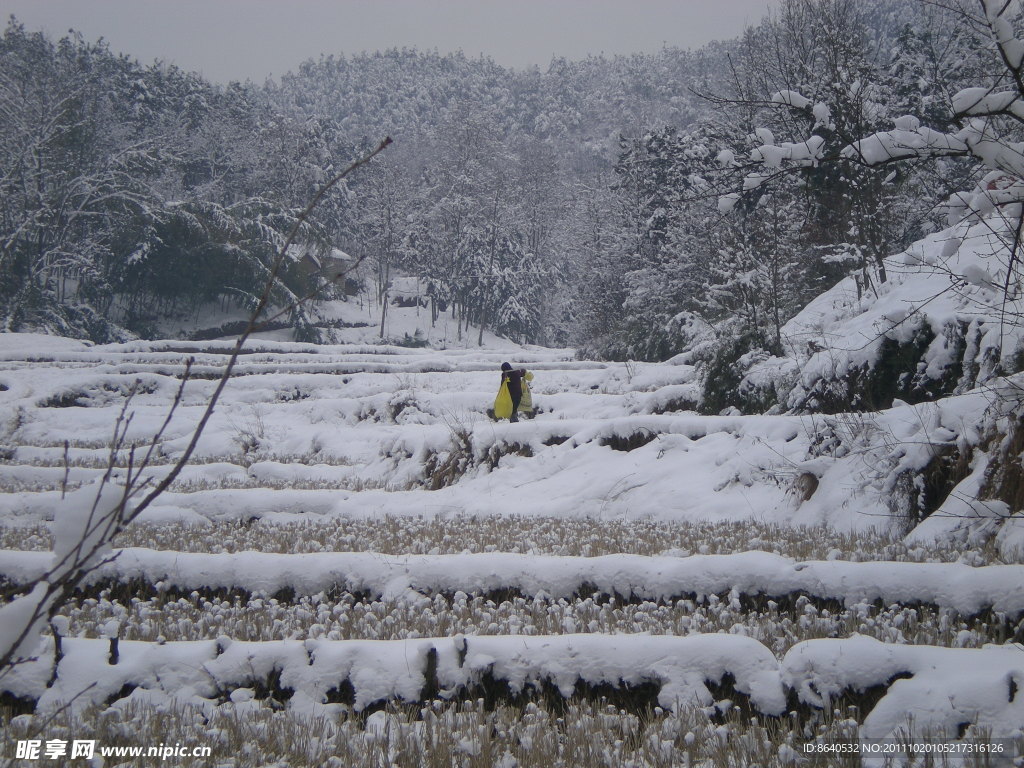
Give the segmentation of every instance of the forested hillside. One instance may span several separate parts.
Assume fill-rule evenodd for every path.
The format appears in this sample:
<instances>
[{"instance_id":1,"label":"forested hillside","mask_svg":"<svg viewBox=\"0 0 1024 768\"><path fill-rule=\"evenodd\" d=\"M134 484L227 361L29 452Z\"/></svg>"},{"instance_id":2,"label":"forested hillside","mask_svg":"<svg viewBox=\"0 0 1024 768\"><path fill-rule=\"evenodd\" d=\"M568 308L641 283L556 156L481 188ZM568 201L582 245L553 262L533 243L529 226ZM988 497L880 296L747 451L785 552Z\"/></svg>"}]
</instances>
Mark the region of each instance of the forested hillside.
<instances>
[{"instance_id":1,"label":"forested hillside","mask_svg":"<svg viewBox=\"0 0 1024 768\"><path fill-rule=\"evenodd\" d=\"M409 50L321 58L274 82L219 85L161 63L144 65L74 35L55 42L10 21L0 44L0 157L4 192L0 206L2 327L7 330L41 329L98 340L157 335L161 319L252 304L270 255L316 188L363 149L390 134L397 143L375 164L322 204L278 286L280 305L322 281L321 258L337 248L362 261L361 282L382 297L395 271L424 278L432 308L521 341L577 345L601 357L664 359L691 346L693 332L709 322L732 358L752 349L779 352L782 325L810 298L858 268L866 290L885 278L880 259L937 227L935 204L965 184L971 164L956 161L871 170L852 162L813 164L750 196L727 216L718 202L741 160L761 145L804 140L808 131L833 143L848 143L910 113L940 131L951 124L951 95L983 73L992 59L983 35L952 11L907 0L791 2L741 38L693 52L668 47L656 55L552 61L546 69L508 70L487 59ZM322 338L314 305L291 313L298 340ZM772 95L786 89L825 108L804 114L772 105Z\"/></svg>"},{"instance_id":2,"label":"forested hillside","mask_svg":"<svg viewBox=\"0 0 1024 768\"><path fill-rule=\"evenodd\" d=\"M565 333L566 306L550 316L543 311L556 293L564 306L570 257L579 253L587 189L605 191L610 152L620 129L692 121L701 104L687 89L717 56L668 49L656 56L553 62L548 72L505 70L488 60L410 50L312 61L278 83L213 85L200 77L160 63L145 66L74 35L55 42L11 20L0 43L0 158L4 192L0 206L3 270L0 298L4 330L41 329L98 340L155 335L158 318L195 312L214 302L247 307L264 277L268 257L318 187L365 146L391 134L397 142L386 158L355 183L349 194L333 194L320 205L314 224L302 232L302 252L279 284L280 302L315 285L317 270L300 268L301 255L322 256L340 245L365 263L383 291L393 266L432 279L432 298L509 335L530 341ZM300 339L316 337L308 316L300 311L292 319Z\"/></svg>"},{"instance_id":3,"label":"forested hillside","mask_svg":"<svg viewBox=\"0 0 1024 768\"><path fill-rule=\"evenodd\" d=\"M273 254L320 185L387 134L396 140L388 151L323 200L292 246L272 303L279 308L314 290L321 301L301 303L286 314L297 341L330 341L343 313L320 303L362 291L384 310L393 301L416 301L482 341L485 330L519 342L576 346L587 357L662 361L683 351L707 372L702 409L764 410L788 399L789 381L772 380L772 394L742 383L753 367L774 359L785 370L829 343L783 332L803 306L845 278L861 299L882 296L893 276L884 259L969 214L954 195L1012 187L1021 174L1000 148L1014 148L1020 121L1003 102L973 111L955 100L972 88L999 89L1015 63L992 43L994 26L973 5L887 0L790 0L742 38L691 52L667 47L656 55L552 61L546 69L508 70L485 58L404 50L312 59L278 81L220 86L161 63L146 66L74 36L53 42L10 21L0 47L0 156L4 193L0 201L0 302L4 330L42 330L100 341L190 333L202 319L238 318L254 306ZM1012 247L989 276L1002 287L1001 326L1013 305L1017 260ZM953 347L973 349L964 315L944 332ZM900 341L894 364L903 371L928 362ZM1017 370L1012 346L986 365L991 374ZM1015 213L991 200L1006 216L991 226L1013 241ZM417 278L419 296L397 295L399 275ZM859 146L874 139L885 156L865 154ZM954 387L924 385L933 396Z\"/></svg>"}]
</instances>

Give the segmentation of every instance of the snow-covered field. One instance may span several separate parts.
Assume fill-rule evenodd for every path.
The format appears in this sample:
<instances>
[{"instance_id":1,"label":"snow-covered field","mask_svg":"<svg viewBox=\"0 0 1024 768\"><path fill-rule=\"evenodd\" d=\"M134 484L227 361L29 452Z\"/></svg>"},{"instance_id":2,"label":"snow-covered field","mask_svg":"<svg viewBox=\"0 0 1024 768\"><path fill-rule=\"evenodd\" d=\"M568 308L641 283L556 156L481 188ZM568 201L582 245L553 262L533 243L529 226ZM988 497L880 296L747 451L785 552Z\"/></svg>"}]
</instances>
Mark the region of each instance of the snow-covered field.
<instances>
[{"instance_id":1,"label":"snow-covered field","mask_svg":"<svg viewBox=\"0 0 1024 768\"><path fill-rule=\"evenodd\" d=\"M681 364L615 364L573 360L569 351L529 349L515 353L480 350L437 350L379 346L316 346L263 341L253 343L198 446L194 459L146 521L258 520L278 522L316 514L347 518L394 516L512 515L570 518L730 521L815 525L858 531L897 526L889 504L891 476L923 467L937 450L962 438L978 443L977 427L990 400L980 391L915 407L902 405L880 413L823 416L701 416L681 409L698 398L693 367ZM157 462L166 466L185 446L230 346L228 342L148 342L90 347L76 341L6 335L0 344L5 462L0 467L0 513L20 524L52 519L59 494L96 480L105 470L113 427L126 394L135 387L127 439L142 442L158 430L188 357L196 358L181 407L158 447ZM497 424L487 416L496 388L498 365L508 357L535 372L536 419ZM978 516L1006 512L993 502L976 505ZM806 474L818 479L810 498L798 480Z\"/></svg>"},{"instance_id":2,"label":"snow-covered field","mask_svg":"<svg viewBox=\"0 0 1024 768\"><path fill-rule=\"evenodd\" d=\"M477 757L490 749L488 764L535 765L558 728L620 728L634 733L600 747L638 765L717 764L731 737L745 744L736 760L794 762L806 740L885 738L911 718L920 730L973 742L991 737L1024 742L1024 564L1015 528L977 538L1006 509L974 499L980 470L969 471L952 497L970 510L972 539L949 541L950 525L904 519L891 503L893 477L923 468L941 447L980 440L976 432L989 402L983 391L856 416L702 416L687 410L699 394L694 369L686 364L620 364L576 360L569 349L437 349L357 344L320 347L265 339L249 344L191 462L171 488L116 542L122 549L63 610L56 623L61 649L48 635L36 658L0 681L13 715L11 734L27 734L40 717L107 738L111 723L171 711L187 739L216 731L225 766L272 764L228 749L239 722L277 736L303 717L322 725L325 742L278 745L279 759L326 764L324 754L380 750L391 756L413 744ZM15 591L45 570L63 511L91 496L109 461L113 428L130 391L129 440L145 444L164 420L188 357L196 358L181 406L158 445L150 475L158 480L184 448L231 345L227 342L139 342L102 346L44 336L0 334L0 578ZM532 370L537 417L514 425L487 416L505 359ZM541 723L559 695L575 697L563 725ZM564 738L557 759L571 763Z\"/></svg>"}]
</instances>

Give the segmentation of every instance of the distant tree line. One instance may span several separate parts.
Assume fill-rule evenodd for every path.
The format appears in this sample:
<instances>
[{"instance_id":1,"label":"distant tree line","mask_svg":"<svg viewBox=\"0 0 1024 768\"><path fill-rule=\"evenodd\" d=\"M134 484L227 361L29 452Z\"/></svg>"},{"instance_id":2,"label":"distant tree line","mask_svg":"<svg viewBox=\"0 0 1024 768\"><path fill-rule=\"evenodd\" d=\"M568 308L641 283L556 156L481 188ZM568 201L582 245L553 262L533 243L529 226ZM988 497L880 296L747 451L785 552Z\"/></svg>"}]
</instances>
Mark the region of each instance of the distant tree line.
<instances>
[{"instance_id":1,"label":"distant tree line","mask_svg":"<svg viewBox=\"0 0 1024 768\"><path fill-rule=\"evenodd\" d=\"M265 280L269 259L293 222L293 207L280 191L283 181L272 166L281 157L274 140L292 147L314 130L293 120L278 120L249 86L214 87L200 78L167 65L143 66L74 35L54 43L42 35L29 33L12 19L0 41L0 329L9 330L36 328L99 340L154 334L161 316L193 312L209 302L232 302L249 307ZM295 263L276 281L277 302L305 289L309 279ZM332 233L320 225L303 233L308 248L326 247ZM293 169L292 192L315 187L308 166ZM300 306L291 318L300 333L308 322Z\"/></svg>"},{"instance_id":2,"label":"distant tree line","mask_svg":"<svg viewBox=\"0 0 1024 768\"><path fill-rule=\"evenodd\" d=\"M163 63L146 66L74 34L54 42L11 19L0 42L0 329L38 328L96 339L159 335L162 320L226 307L250 308L274 251L319 183L385 134L395 137L395 147L319 208L276 287L278 306L318 286L331 298L329 278L313 267L336 247L361 260L366 284L387 307L389 285L396 273L420 276L431 311L525 342L572 344L601 357L664 359L687 347L696 328L711 329L735 355L780 347L782 325L811 297L854 270L866 291L886 277L881 259L939 225L936 208L973 170L966 159L870 168L847 159L779 167L776 179L728 199L722 194L758 160L762 165L816 135L831 146L890 127L897 117L913 113L937 129L948 129L950 96L984 73L986 42L951 10L911 0L781 0L778 10L739 39L690 52L668 47L656 54L553 62L547 67L513 71L481 58L403 50L313 60L276 82L217 85ZM319 339L315 305L298 307L290 317L299 339ZM810 104L779 109L779 92L801 94Z\"/></svg>"},{"instance_id":3,"label":"distant tree line","mask_svg":"<svg viewBox=\"0 0 1024 768\"><path fill-rule=\"evenodd\" d=\"M734 359L749 354L783 354L782 325L812 298L852 272L865 293L887 280L883 259L945 224L940 204L954 192L971 185L976 163L962 157L869 167L854 156L840 155L842 148L874 132L891 130L897 120L911 114L936 131L955 130L951 99L961 88L992 80L992 57L986 34L966 23L960 3L941 4L884 0L783 0L772 14L737 41L719 78L702 94L711 108L688 125L670 125L621 139L610 205L618 208L617 227L597 254L596 271L603 279L582 287L583 343L591 354L661 360L691 345L694 328L712 326L718 354Z\"/></svg>"},{"instance_id":4,"label":"distant tree line","mask_svg":"<svg viewBox=\"0 0 1024 768\"><path fill-rule=\"evenodd\" d=\"M56 42L10 19L0 43L0 329L40 329L98 340L159 335L162 320L210 310L251 307L272 255L311 194L329 174L386 133L396 137L395 153L322 205L276 287L278 306L322 283L326 299L332 288L312 265L338 246L367 265L382 299L395 270L422 277L434 312L451 311L461 320L525 341L568 341L572 326L567 287L574 279L570 258L575 206L587 196L582 185L607 166L608 148L626 119L637 127L650 120L681 122L691 120L694 100L684 90L703 58L670 49L657 56L553 62L549 71L511 72L487 60L404 50L311 62L278 83L217 85L159 61L148 67L74 33ZM314 307L298 307L290 318L300 338L317 338Z\"/></svg>"}]
</instances>

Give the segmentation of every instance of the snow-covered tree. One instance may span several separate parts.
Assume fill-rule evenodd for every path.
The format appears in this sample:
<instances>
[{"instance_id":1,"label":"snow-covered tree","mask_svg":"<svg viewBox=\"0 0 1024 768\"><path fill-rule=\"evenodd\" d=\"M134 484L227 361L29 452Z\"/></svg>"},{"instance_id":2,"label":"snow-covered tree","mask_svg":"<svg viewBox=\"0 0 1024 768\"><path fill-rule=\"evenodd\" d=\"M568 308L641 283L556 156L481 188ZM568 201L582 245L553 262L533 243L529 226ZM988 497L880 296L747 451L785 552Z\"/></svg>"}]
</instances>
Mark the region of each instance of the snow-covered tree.
<instances>
[{"instance_id":1,"label":"snow-covered tree","mask_svg":"<svg viewBox=\"0 0 1024 768\"><path fill-rule=\"evenodd\" d=\"M114 118L106 77L120 66L104 46L87 45L79 38L67 39L56 47L40 34L30 34L12 20L0 42L0 279L1 327L10 331L28 321L62 333L108 335L107 324L89 303L91 299L108 291L104 267L119 233L151 199L141 177L156 157L155 145L126 135L128 129Z\"/></svg>"},{"instance_id":2,"label":"snow-covered tree","mask_svg":"<svg viewBox=\"0 0 1024 768\"><path fill-rule=\"evenodd\" d=\"M1024 231L1024 131L1024 43L1021 39L1022 9L1019 2L998 0L957 0L940 5L958 30L958 39L970 32L986 40L990 60L986 76L970 87L962 88L951 96L947 128L930 126L924 121L935 114L895 116L890 129L850 136L845 131L829 138L813 132L803 143L761 148L751 156L756 169L744 175L744 189L757 191L792 168L859 166L871 179L886 174L884 184L899 176L901 167L927 161L942 162L959 158L971 159L980 169L972 189L955 192L943 203L949 222L968 217L987 217L1003 235L1007 251L998 275L989 275L990 282L1001 286L1005 297L1015 297L1021 288L1020 232ZM783 111L837 114L827 103L814 101L795 89L774 93L772 99ZM861 212L862 230L870 233L877 219L901 215L900 209L888 209L883 205ZM891 240L879 236L872 252L883 280L882 258L893 245ZM964 54L972 55L983 48L975 41ZM977 66L968 68L980 77ZM729 197L727 206L737 197Z\"/></svg>"}]
</instances>

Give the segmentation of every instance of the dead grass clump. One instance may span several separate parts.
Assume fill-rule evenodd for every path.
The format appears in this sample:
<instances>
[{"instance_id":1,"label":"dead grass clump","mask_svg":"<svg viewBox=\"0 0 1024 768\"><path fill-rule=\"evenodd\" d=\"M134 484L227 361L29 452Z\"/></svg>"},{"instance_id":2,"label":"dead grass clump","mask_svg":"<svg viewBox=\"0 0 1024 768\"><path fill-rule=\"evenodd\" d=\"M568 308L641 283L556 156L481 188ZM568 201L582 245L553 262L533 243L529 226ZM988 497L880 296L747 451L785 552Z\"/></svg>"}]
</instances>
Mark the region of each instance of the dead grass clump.
<instances>
[{"instance_id":1,"label":"dead grass clump","mask_svg":"<svg viewBox=\"0 0 1024 768\"><path fill-rule=\"evenodd\" d=\"M76 390L67 390L52 394L51 396L38 402L37 406L41 408L56 408L87 407L90 396L88 392Z\"/></svg>"},{"instance_id":2,"label":"dead grass clump","mask_svg":"<svg viewBox=\"0 0 1024 768\"><path fill-rule=\"evenodd\" d=\"M407 389L402 389L390 398L386 406L386 415L388 420L392 423L398 424L400 416L407 411L419 411L419 405L416 398L415 392Z\"/></svg>"},{"instance_id":3,"label":"dead grass clump","mask_svg":"<svg viewBox=\"0 0 1024 768\"><path fill-rule=\"evenodd\" d=\"M487 451L483 460L490 470L495 470L499 465L500 459L505 456L516 455L526 457L532 457L534 454L530 445L516 442L500 442L492 445Z\"/></svg>"},{"instance_id":4,"label":"dead grass clump","mask_svg":"<svg viewBox=\"0 0 1024 768\"><path fill-rule=\"evenodd\" d=\"M132 383L106 379L101 384L89 386L79 389L67 389L56 392L36 403L39 408L56 408L89 407L108 405L116 399L125 398L130 394L137 395L146 395L155 393L158 389L158 385L153 381L145 381L136 378Z\"/></svg>"},{"instance_id":5,"label":"dead grass clump","mask_svg":"<svg viewBox=\"0 0 1024 768\"><path fill-rule=\"evenodd\" d=\"M803 745L855 744L860 737L857 708L837 706L809 723L794 718L750 719L727 701L719 701L719 712L691 705L636 714L611 702L581 701L566 709L550 708L543 702L487 707L484 699L415 705L390 703L370 715L356 715L349 704L327 702L315 716L303 716L252 696L241 695L215 708L184 703L153 705L137 693L107 708L91 706L76 715L65 709L53 716L27 715L13 719L0 712L0 718L10 725L10 739L92 739L104 747L135 747L145 744L180 744L187 747L208 746L212 750L209 764L224 768L262 768L267 765L320 766L324 768L450 768L455 765L467 768L578 768L635 766L670 768L677 766L764 766L799 765L808 768L853 768L860 765L859 754L807 749ZM118 764L130 768L149 768L153 758L126 759ZM1015 749L1024 750L1024 738L1016 738ZM966 740L984 743L983 733Z\"/></svg>"},{"instance_id":6,"label":"dead grass clump","mask_svg":"<svg viewBox=\"0 0 1024 768\"><path fill-rule=\"evenodd\" d=\"M452 446L446 451L429 451L424 463L423 476L423 487L429 490L436 490L454 484L473 466L473 455L472 436L468 429L462 428L452 428Z\"/></svg>"},{"instance_id":7,"label":"dead grass clump","mask_svg":"<svg viewBox=\"0 0 1024 768\"><path fill-rule=\"evenodd\" d=\"M699 410L699 403L694 399L683 397L675 397L659 403L651 407L649 411L652 414L659 415L668 413L683 412L691 411L695 412Z\"/></svg>"},{"instance_id":8,"label":"dead grass clump","mask_svg":"<svg viewBox=\"0 0 1024 768\"><path fill-rule=\"evenodd\" d=\"M793 479L790 491L796 500L798 504L802 503L810 499L816 491L819 485L819 479L814 473L808 472L803 472Z\"/></svg>"}]
</instances>

